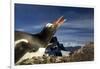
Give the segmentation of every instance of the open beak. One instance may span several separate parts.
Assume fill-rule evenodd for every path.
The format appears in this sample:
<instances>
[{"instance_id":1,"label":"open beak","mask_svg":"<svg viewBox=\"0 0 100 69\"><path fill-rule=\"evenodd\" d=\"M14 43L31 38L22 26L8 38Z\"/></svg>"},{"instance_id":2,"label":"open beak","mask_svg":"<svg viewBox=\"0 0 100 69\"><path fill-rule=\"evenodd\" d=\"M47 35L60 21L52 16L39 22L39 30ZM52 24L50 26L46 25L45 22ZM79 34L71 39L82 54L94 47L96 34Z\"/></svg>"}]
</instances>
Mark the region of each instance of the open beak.
<instances>
[{"instance_id":1,"label":"open beak","mask_svg":"<svg viewBox=\"0 0 100 69\"><path fill-rule=\"evenodd\" d=\"M53 22L53 25L57 28L63 24L66 20L66 18L65 20L63 16L61 16L61 17L57 19L57 20Z\"/></svg>"}]
</instances>

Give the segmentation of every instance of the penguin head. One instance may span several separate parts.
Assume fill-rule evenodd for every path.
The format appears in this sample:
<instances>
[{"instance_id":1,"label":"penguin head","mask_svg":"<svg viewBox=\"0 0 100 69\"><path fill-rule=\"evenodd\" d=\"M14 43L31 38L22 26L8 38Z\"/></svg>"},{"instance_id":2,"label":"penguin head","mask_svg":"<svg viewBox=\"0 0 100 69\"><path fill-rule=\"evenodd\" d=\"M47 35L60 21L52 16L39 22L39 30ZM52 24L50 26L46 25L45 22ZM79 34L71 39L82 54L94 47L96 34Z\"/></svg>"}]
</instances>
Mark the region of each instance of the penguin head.
<instances>
[{"instance_id":1,"label":"penguin head","mask_svg":"<svg viewBox=\"0 0 100 69\"><path fill-rule=\"evenodd\" d=\"M65 20L62 15L61 17L51 23L46 24L46 25L40 33L38 35L40 36L38 36L40 40L42 40L44 43L45 44L44 47L46 47L48 43L49 43L53 36L61 25L65 22Z\"/></svg>"},{"instance_id":2,"label":"penguin head","mask_svg":"<svg viewBox=\"0 0 100 69\"><path fill-rule=\"evenodd\" d=\"M58 28L66 21L62 15L61 17L51 23L46 24L46 29L50 32L54 32L55 33Z\"/></svg>"}]
</instances>

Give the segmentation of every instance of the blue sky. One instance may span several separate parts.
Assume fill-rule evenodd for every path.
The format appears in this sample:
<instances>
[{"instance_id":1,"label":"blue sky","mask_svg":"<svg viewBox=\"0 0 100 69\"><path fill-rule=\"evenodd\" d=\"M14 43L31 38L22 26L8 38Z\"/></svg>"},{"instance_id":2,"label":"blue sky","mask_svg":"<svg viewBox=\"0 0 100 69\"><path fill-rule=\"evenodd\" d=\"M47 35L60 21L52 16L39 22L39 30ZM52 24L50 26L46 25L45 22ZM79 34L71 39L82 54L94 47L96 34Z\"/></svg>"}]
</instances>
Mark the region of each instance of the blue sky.
<instances>
[{"instance_id":1,"label":"blue sky","mask_svg":"<svg viewBox=\"0 0 100 69\"><path fill-rule=\"evenodd\" d=\"M15 4L15 30L23 31L31 33L37 33L41 31L44 26L48 23L50 23L56 19L63 15L66 20L67 18L67 20L58 30L55 35L57 36L59 41L65 45L74 44L81 44L95 40L94 39L94 10L93 8L89 8L75 7L70 7L66 6L68 7L61 6L63 7L57 6L43 6L39 5L25 4Z\"/></svg>"}]
</instances>

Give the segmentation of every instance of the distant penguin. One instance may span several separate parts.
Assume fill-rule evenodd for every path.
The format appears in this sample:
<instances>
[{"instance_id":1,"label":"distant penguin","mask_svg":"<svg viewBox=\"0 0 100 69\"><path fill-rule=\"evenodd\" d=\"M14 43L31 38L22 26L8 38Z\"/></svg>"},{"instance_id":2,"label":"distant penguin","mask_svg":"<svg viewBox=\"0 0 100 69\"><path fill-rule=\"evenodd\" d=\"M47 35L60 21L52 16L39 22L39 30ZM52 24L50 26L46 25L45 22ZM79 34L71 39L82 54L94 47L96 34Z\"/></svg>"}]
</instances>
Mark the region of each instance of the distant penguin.
<instances>
[{"instance_id":1,"label":"distant penguin","mask_svg":"<svg viewBox=\"0 0 100 69\"><path fill-rule=\"evenodd\" d=\"M46 24L46 25L41 32L36 34L32 34L24 32L19 31L15 31L15 63L20 60L20 57L21 59L24 55L24 54L31 51L36 52L40 49L38 48L45 48L49 45L48 44L52 38L58 28L64 23L65 20L62 15L61 17L57 19L57 20L52 23L50 23Z\"/></svg>"}]
</instances>

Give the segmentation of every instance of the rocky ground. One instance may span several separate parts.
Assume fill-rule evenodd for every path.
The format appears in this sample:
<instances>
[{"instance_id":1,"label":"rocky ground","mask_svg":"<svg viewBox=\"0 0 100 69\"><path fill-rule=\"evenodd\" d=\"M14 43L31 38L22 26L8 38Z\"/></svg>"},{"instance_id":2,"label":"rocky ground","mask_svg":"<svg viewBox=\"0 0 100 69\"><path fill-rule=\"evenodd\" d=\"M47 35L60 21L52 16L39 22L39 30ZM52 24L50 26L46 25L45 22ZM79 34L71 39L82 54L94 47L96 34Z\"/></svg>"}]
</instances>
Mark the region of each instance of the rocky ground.
<instances>
[{"instance_id":1,"label":"rocky ground","mask_svg":"<svg viewBox=\"0 0 100 69\"><path fill-rule=\"evenodd\" d=\"M77 50L69 56L47 56L45 55L41 57L33 57L29 59L26 59L19 63L18 65L26 65L39 64L44 64L55 63L59 63L72 62L86 61L90 61L94 60L94 44L95 43L91 42L87 44L81 48Z\"/></svg>"}]
</instances>

